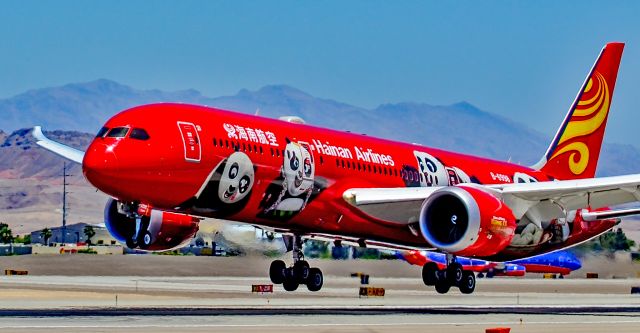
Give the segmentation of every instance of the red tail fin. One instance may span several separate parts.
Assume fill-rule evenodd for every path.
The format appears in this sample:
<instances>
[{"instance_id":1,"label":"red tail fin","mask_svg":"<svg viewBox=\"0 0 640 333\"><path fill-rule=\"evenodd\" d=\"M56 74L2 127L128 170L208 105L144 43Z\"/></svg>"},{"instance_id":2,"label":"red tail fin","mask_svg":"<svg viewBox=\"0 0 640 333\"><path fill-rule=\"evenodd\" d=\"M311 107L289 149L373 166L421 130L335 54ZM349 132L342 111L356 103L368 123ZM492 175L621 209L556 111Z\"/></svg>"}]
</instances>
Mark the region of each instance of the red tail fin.
<instances>
[{"instance_id":1,"label":"red tail fin","mask_svg":"<svg viewBox=\"0 0 640 333\"><path fill-rule=\"evenodd\" d=\"M534 168L538 169L557 179L571 179L594 178L611 102L624 45L623 43L609 43L604 47L584 83L567 115L543 158Z\"/></svg>"}]
</instances>

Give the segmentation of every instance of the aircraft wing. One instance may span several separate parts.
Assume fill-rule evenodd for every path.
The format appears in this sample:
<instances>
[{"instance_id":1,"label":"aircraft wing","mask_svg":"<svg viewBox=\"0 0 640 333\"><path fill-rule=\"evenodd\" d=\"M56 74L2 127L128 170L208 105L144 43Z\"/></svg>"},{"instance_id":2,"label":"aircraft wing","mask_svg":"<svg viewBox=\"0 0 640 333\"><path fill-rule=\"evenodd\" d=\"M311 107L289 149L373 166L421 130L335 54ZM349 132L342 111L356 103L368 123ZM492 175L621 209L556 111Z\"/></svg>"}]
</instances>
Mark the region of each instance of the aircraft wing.
<instances>
[{"instance_id":1,"label":"aircraft wing","mask_svg":"<svg viewBox=\"0 0 640 333\"><path fill-rule=\"evenodd\" d=\"M631 175L573 180L526 183L516 183L489 185L469 184L464 185L479 188L491 193L505 202L512 210L516 218L521 218L525 213L544 214L537 217L541 219L550 219L564 217L567 211L580 209L589 207L593 209L640 201L640 174ZM366 214L379 219L398 224L408 224L417 222L423 201L433 193L443 187L420 187L418 188L356 188L345 191L343 195L344 200ZM624 209L622 210L609 210L586 213L586 219L610 218L639 214L640 209ZM532 220L536 218L528 215ZM557 209L548 209L552 207Z\"/></svg>"},{"instance_id":2,"label":"aircraft wing","mask_svg":"<svg viewBox=\"0 0 640 333\"><path fill-rule=\"evenodd\" d=\"M42 131L41 126L35 126L32 132L33 137L37 140L36 144L54 153L72 161L81 164L84 156L84 152L68 146L62 144L52 140L46 137Z\"/></svg>"}]
</instances>

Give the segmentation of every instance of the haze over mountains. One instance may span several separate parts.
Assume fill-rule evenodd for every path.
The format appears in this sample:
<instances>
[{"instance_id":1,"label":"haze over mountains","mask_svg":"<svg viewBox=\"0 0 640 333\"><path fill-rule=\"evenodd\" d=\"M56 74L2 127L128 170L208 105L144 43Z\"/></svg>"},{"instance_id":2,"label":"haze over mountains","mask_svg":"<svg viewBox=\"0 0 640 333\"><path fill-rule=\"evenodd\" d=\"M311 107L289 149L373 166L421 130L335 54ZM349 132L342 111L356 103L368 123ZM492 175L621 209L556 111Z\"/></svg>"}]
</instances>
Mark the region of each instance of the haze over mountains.
<instances>
[{"instance_id":1,"label":"haze over mountains","mask_svg":"<svg viewBox=\"0 0 640 333\"><path fill-rule=\"evenodd\" d=\"M409 103L385 104L370 110L328 99L318 98L292 87L284 85L270 85L255 91L241 90L236 95L213 98L204 96L196 90L169 92L157 90L140 90L105 79L95 81L33 90L5 99L0 99L0 129L9 132L42 124L47 130L69 130L93 134L112 115L124 109L141 104L159 102L180 102L206 105L253 114L258 110L260 115L271 117L286 115L300 116L310 124L422 144L428 146L452 150L529 165L535 163L545 151L550 138L515 121L483 111L468 103L463 102L447 106L435 106L422 103ZM604 144L598 175L610 175L640 172L640 150L632 145ZM7 168L23 168L24 159L8 150L15 150L20 137L29 142L27 131L15 132L7 139L8 134L0 133L0 175L7 175ZM69 139L81 148L88 143L88 136L78 141L72 138L81 134L57 132ZM26 170L19 172L14 171L11 176L16 177L39 175L42 170ZM37 149L33 154L50 154Z\"/></svg>"}]
</instances>

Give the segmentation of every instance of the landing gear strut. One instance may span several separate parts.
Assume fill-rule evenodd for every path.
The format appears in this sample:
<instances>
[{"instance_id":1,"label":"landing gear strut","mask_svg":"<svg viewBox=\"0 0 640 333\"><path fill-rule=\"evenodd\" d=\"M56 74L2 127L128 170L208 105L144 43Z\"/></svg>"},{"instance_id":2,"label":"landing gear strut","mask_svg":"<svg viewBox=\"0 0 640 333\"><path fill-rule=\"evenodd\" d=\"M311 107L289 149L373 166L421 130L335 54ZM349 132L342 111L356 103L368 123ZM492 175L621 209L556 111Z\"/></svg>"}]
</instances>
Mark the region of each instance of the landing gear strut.
<instances>
[{"instance_id":1,"label":"landing gear strut","mask_svg":"<svg viewBox=\"0 0 640 333\"><path fill-rule=\"evenodd\" d=\"M127 247L133 249L137 247L143 249L147 249L151 244L153 240L151 234L148 230L150 223L150 219L146 216L141 216L135 213L135 232L131 236L131 238L127 239L126 242Z\"/></svg>"},{"instance_id":2,"label":"landing gear strut","mask_svg":"<svg viewBox=\"0 0 640 333\"><path fill-rule=\"evenodd\" d=\"M313 292L318 291L322 288L323 282L323 276L321 270L317 268L311 268L306 260L304 260L304 255L302 249L302 238L298 235L284 237L287 249L292 251L293 257L293 265L288 268L283 260L276 260L271 263L269 271L270 280L275 284L282 284L285 291L295 291L302 284L306 285L308 290Z\"/></svg>"},{"instance_id":3,"label":"landing gear strut","mask_svg":"<svg viewBox=\"0 0 640 333\"><path fill-rule=\"evenodd\" d=\"M448 292L452 286L458 287L463 294L471 294L475 289L476 281L474 273L471 271L464 270L461 264L457 262L455 256L447 254L447 266L443 269L439 269L437 264L433 262L429 262L423 266L422 276L424 284L428 286L435 286L436 292L443 294Z\"/></svg>"}]
</instances>

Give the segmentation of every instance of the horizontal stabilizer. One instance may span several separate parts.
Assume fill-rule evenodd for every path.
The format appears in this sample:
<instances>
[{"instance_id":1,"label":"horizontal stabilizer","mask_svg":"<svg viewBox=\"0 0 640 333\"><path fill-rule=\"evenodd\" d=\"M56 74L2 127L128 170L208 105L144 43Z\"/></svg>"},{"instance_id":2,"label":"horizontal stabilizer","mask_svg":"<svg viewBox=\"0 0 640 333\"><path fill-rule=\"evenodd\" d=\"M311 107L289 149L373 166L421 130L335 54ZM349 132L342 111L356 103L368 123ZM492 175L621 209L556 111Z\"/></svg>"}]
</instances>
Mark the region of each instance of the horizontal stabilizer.
<instances>
[{"instance_id":1,"label":"horizontal stabilizer","mask_svg":"<svg viewBox=\"0 0 640 333\"><path fill-rule=\"evenodd\" d=\"M36 144L54 153L72 161L81 164L83 160L84 156L84 152L74 148L65 145L52 140L46 137L43 133L41 126L35 126L32 132L33 137L37 140Z\"/></svg>"}]
</instances>

